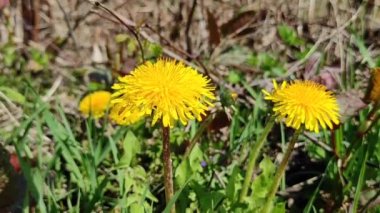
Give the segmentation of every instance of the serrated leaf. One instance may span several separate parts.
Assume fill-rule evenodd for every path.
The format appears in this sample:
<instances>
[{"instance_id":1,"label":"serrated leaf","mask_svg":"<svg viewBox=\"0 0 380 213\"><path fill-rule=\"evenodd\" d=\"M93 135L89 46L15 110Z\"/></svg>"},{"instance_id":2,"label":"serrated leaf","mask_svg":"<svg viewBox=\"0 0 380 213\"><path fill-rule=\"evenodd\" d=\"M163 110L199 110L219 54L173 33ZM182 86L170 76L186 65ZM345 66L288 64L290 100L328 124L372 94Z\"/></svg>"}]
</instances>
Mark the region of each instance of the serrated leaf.
<instances>
[{"instance_id":1,"label":"serrated leaf","mask_svg":"<svg viewBox=\"0 0 380 213\"><path fill-rule=\"evenodd\" d=\"M235 166L229 179L226 189L226 195L228 199L232 202L233 202L237 199L238 199L239 192L242 186L242 182L243 178L238 167L239 166Z\"/></svg>"},{"instance_id":2,"label":"serrated leaf","mask_svg":"<svg viewBox=\"0 0 380 213\"><path fill-rule=\"evenodd\" d=\"M252 199L256 202L259 202L255 199L265 198L267 194L271 184L273 180L273 177L276 167L273 162L272 162L268 156L265 156L263 160L260 162L259 166L262 171L262 172L252 183L251 187L253 192L252 192L254 199Z\"/></svg>"},{"instance_id":3,"label":"serrated leaf","mask_svg":"<svg viewBox=\"0 0 380 213\"><path fill-rule=\"evenodd\" d=\"M196 144L193 149L188 158L182 161L175 171L175 180L180 187L184 186L184 185L193 174L197 172L201 172L203 169L201 165L201 162L203 158L203 153L200 149L198 144Z\"/></svg>"},{"instance_id":4,"label":"serrated leaf","mask_svg":"<svg viewBox=\"0 0 380 213\"><path fill-rule=\"evenodd\" d=\"M190 164L188 160L184 160L184 161L180 163L180 165L176 168L175 175L175 180L177 184L181 187L184 186L184 185L188 179L189 178L190 178L193 172L192 172L190 168Z\"/></svg>"},{"instance_id":5,"label":"serrated leaf","mask_svg":"<svg viewBox=\"0 0 380 213\"><path fill-rule=\"evenodd\" d=\"M137 138L136 137L133 132L129 131L128 131L126 136L124 140L123 141L123 149L124 153L120 161L120 165L125 166L130 166L134 158L141 150L141 145Z\"/></svg>"},{"instance_id":6,"label":"serrated leaf","mask_svg":"<svg viewBox=\"0 0 380 213\"><path fill-rule=\"evenodd\" d=\"M189 156L189 160L190 166L192 171L202 171L201 162L203 158L203 153L198 144L196 144L193 149Z\"/></svg>"}]
</instances>

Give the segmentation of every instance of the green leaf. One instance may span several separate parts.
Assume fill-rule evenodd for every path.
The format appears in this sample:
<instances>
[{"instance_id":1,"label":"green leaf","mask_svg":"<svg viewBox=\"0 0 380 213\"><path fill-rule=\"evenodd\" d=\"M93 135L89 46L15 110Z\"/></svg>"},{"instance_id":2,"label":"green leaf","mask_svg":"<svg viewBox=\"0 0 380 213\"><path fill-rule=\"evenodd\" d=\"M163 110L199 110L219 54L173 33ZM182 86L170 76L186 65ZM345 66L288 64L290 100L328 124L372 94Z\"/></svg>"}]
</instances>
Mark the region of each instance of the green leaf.
<instances>
[{"instance_id":1,"label":"green leaf","mask_svg":"<svg viewBox=\"0 0 380 213\"><path fill-rule=\"evenodd\" d=\"M11 67L16 62L19 60L21 61L24 59L21 57L19 57L19 53L17 51L16 46L11 43L5 44L7 45L2 46L0 50L3 57L1 58L3 59L2 62L6 67Z\"/></svg>"},{"instance_id":2,"label":"green leaf","mask_svg":"<svg viewBox=\"0 0 380 213\"><path fill-rule=\"evenodd\" d=\"M50 59L50 55L38 49L34 48L30 48L29 51L29 53L31 56L32 61L36 62L37 64L41 66L41 69L46 68L49 63Z\"/></svg>"},{"instance_id":3,"label":"green leaf","mask_svg":"<svg viewBox=\"0 0 380 213\"><path fill-rule=\"evenodd\" d=\"M280 37L287 45L292 46L297 46L303 44L303 40L301 40L298 36L296 31L291 27L287 25L279 25L277 29Z\"/></svg>"},{"instance_id":4,"label":"green leaf","mask_svg":"<svg viewBox=\"0 0 380 213\"><path fill-rule=\"evenodd\" d=\"M280 203L276 203L272 210L272 213L285 213L286 211L286 206L285 202L278 202Z\"/></svg>"},{"instance_id":5,"label":"green leaf","mask_svg":"<svg viewBox=\"0 0 380 213\"><path fill-rule=\"evenodd\" d=\"M334 160L330 159L327 165L324 173L320 181L314 191L306 206L303 211L303 213L309 213L311 210L313 206L313 204L316 198L318 193L320 192L320 188L322 184L325 180L327 175L326 174L333 162L333 161Z\"/></svg>"},{"instance_id":6,"label":"green leaf","mask_svg":"<svg viewBox=\"0 0 380 213\"><path fill-rule=\"evenodd\" d=\"M229 179L226 189L226 195L228 199L232 202L233 202L238 199L239 195L239 192L242 187L242 182L243 178L241 175L241 173L239 167L235 165L232 172L231 176Z\"/></svg>"},{"instance_id":7,"label":"green leaf","mask_svg":"<svg viewBox=\"0 0 380 213\"><path fill-rule=\"evenodd\" d=\"M266 71L264 74L271 76L279 76L287 72L286 71L286 70L281 62L274 55L267 53L259 53L257 54L253 54L248 57L247 62L250 65Z\"/></svg>"},{"instance_id":8,"label":"green leaf","mask_svg":"<svg viewBox=\"0 0 380 213\"><path fill-rule=\"evenodd\" d=\"M247 47L241 46L233 46L230 50L223 53L218 56L215 60L216 63L228 66L231 65L236 65L243 64L248 58L251 52L251 49Z\"/></svg>"},{"instance_id":9,"label":"green leaf","mask_svg":"<svg viewBox=\"0 0 380 213\"><path fill-rule=\"evenodd\" d=\"M251 185L251 189L252 191L251 195L246 198L245 200L248 204L248 209L253 212L260 212L261 207L264 205L268 192L273 181L276 168L275 164L272 162L268 156L264 156L263 160L260 162L259 167L261 170L261 174L256 177L255 178ZM280 213L282 208L280 204L278 207L278 210Z\"/></svg>"},{"instance_id":10,"label":"green leaf","mask_svg":"<svg viewBox=\"0 0 380 213\"><path fill-rule=\"evenodd\" d=\"M180 163L180 165L176 168L175 175L175 180L176 182L180 187L184 185L186 181L193 173L190 168L190 164L188 160L185 160Z\"/></svg>"},{"instance_id":11,"label":"green leaf","mask_svg":"<svg viewBox=\"0 0 380 213\"><path fill-rule=\"evenodd\" d=\"M198 200L200 208L200 212L215 212L215 209L221 201L225 198L224 191L225 190L221 190L215 191L217 190L210 191L209 187L208 187L203 184L196 181L193 181L191 188L195 191L196 195L196 197Z\"/></svg>"},{"instance_id":12,"label":"green leaf","mask_svg":"<svg viewBox=\"0 0 380 213\"><path fill-rule=\"evenodd\" d=\"M122 43L128 40L129 36L128 34L117 34L115 37L115 42L118 43Z\"/></svg>"},{"instance_id":13,"label":"green leaf","mask_svg":"<svg viewBox=\"0 0 380 213\"><path fill-rule=\"evenodd\" d=\"M130 212L137 213L142 213L146 212L144 210L144 206L138 203L133 203L130 207L130 209L129 207Z\"/></svg>"},{"instance_id":14,"label":"green leaf","mask_svg":"<svg viewBox=\"0 0 380 213\"><path fill-rule=\"evenodd\" d=\"M365 180L366 167L366 163L368 158L368 144L365 144L363 148L364 155L361 155L359 162L361 166L360 167L360 171L359 176L356 187L353 205L353 212L357 212L360 200L362 188L364 184Z\"/></svg>"},{"instance_id":15,"label":"green leaf","mask_svg":"<svg viewBox=\"0 0 380 213\"><path fill-rule=\"evenodd\" d=\"M129 196L128 194L128 198L127 201L126 206L131 206L135 203L138 204L140 200L140 196L137 194L130 194Z\"/></svg>"},{"instance_id":16,"label":"green leaf","mask_svg":"<svg viewBox=\"0 0 380 213\"><path fill-rule=\"evenodd\" d=\"M228 81L233 84L236 84L240 82L241 78L240 76L236 71L232 70L231 70L228 75Z\"/></svg>"},{"instance_id":17,"label":"green leaf","mask_svg":"<svg viewBox=\"0 0 380 213\"><path fill-rule=\"evenodd\" d=\"M205 190L199 191L197 192L197 196L200 204L201 210L201 212L214 212L214 210L217 206L217 204L226 196L220 191L211 191L206 188L203 189Z\"/></svg>"},{"instance_id":18,"label":"green leaf","mask_svg":"<svg viewBox=\"0 0 380 213\"><path fill-rule=\"evenodd\" d=\"M124 153L119 163L118 167L130 166L135 157L141 150L141 144L136 137L132 131L128 131L126 136L123 142L123 149Z\"/></svg>"},{"instance_id":19,"label":"green leaf","mask_svg":"<svg viewBox=\"0 0 380 213\"><path fill-rule=\"evenodd\" d=\"M203 153L198 144L196 144L193 149L189 156L189 159L190 167L193 172L197 171L199 172L203 170L202 165L201 167L201 162L203 159Z\"/></svg>"},{"instance_id":20,"label":"green leaf","mask_svg":"<svg viewBox=\"0 0 380 213\"><path fill-rule=\"evenodd\" d=\"M252 191L254 200L257 199L265 198L267 194L271 184L272 184L274 175L276 168L276 167L273 162L272 162L268 156L264 156L264 159L260 162L259 166L262 172L258 177L256 177L251 186Z\"/></svg>"},{"instance_id":21,"label":"green leaf","mask_svg":"<svg viewBox=\"0 0 380 213\"><path fill-rule=\"evenodd\" d=\"M8 97L11 101L21 104L24 104L26 100L25 96L24 96L17 91L13 89L8 87L2 86L1 88L0 86L0 91L4 93L4 95Z\"/></svg>"},{"instance_id":22,"label":"green leaf","mask_svg":"<svg viewBox=\"0 0 380 213\"><path fill-rule=\"evenodd\" d=\"M203 169L201 165L201 162L203 158L203 153L200 148L198 144L196 144L193 149L188 158L183 160L177 168L175 172L175 180L177 184L181 187L185 184L188 179L195 173L197 172L201 172Z\"/></svg>"},{"instance_id":23,"label":"green leaf","mask_svg":"<svg viewBox=\"0 0 380 213\"><path fill-rule=\"evenodd\" d=\"M359 51L362 57L363 57L363 61L368 63L368 65L372 68L374 68L376 64L372 58L370 53L365 45L364 41L363 39L356 36L352 37L354 38L353 40L355 44L359 49Z\"/></svg>"},{"instance_id":24,"label":"green leaf","mask_svg":"<svg viewBox=\"0 0 380 213\"><path fill-rule=\"evenodd\" d=\"M184 189L192 179L193 177L192 175L183 185L174 195L165 208L163 212L164 213L170 213L170 211L172 207L175 203L178 198Z\"/></svg>"},{"instance_id":25,"label":"green leaf","mask_svg":"<svg viewBox=\"0 0 380 213\"><path fill-rule=\"evenodd\" d=\"M273 162L272 162L268 156L265 156L263 160L261 161L260 165L259 165L263 172L262 171L262 176L264 176L266 178L271 179L275 171L276 167Z\"/></svg>"},{"instance_id":26,"label":"green leaf","mask_svg":"<svg viewBox=\"0 0 380 213\"><path fill-rule=\"evenodd\" d=\"M326 155L326 151L322 148L321 147L316 145L312 143L307 143L306 147L307 151L308 154L314 159L321 159L319 160L325 159Z\"/></svg>"},{"instance_id":27,"label":"green leaf","mask_svg":"<svg viewBox=\"0 0 380 213\"><path fill-rule=\"evenodd\" d=\"M156 43L149 43L148 45L148 49L147 54L148 58L157 58L161 56L163 52L162 46Z\"/></svg>"},{"instance_id":28,"label":"green leaf","mask_svg":"<svg viewBox=\"0 0 380 213\"><path fill-rule=\"evenodd\" d=\"M44 120L49 128L53 137L56 142L57 149L61 149L63 158L67 161L67 167L72 173L72 177L78 184L82 188L86 187L85 185L84 178L82 174L78 164L77 165L77 160L81 159L81 155L79 151L80 149L77 142L70 133L71 129L67 129L58 122L51 112L45 111L43 115Z\"/></svg>"}]
</instances>

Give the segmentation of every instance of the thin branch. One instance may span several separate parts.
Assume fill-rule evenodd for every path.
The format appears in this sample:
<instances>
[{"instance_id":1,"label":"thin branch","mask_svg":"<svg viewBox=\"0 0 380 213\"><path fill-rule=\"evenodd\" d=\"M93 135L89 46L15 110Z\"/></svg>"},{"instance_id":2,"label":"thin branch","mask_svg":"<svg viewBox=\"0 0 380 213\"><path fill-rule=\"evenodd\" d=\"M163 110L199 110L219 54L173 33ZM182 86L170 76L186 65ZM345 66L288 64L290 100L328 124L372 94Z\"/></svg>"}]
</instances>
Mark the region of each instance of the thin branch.
<instances>
[{"instance_id":1,"label":"thin branch","mask_svg":"<svg viewBox=\"0 0 380 213\"><path fill-rule=\"evenodd\" d=\"M200 66L203 69L205 74L211 79L213 79L216 83L217 81L217 80L212 78L212 76L210 76L210 72L209 72L207 67L199 60L200 59L191 55L185 51L181 49L176 47L172 42L158 34L152 27L147 24L144 25L144 26L161 37L159 38L167 45L172 49L180 53L186 57L190 59L195 61L199 67ZM190 65L192 64L182 57L177 55L171 51L170 52L167 48L163 48L164 53L167 54L172 57L173 55L177 57L173 57L173 58L180 59L186 62L186 64ZM149 36L146 32L142 31L141 34L144 37L148 40L150 40L154 41L154 39Z\"/></svg>"},{"instance_id":2,"label":"thin branch","mask_svg":"<svg viewBox=\"0 0 380 213\"><path fill-rule=\"evenodd\" d=\"M374 195L376 196L374 196L369 200L368 201L364 206L363 209L359 212L367 212L368 208L370 208L371 204L373 205L375 202L380 196L380 190Z\"/></svg>"},{"instance_id":3,"label":"thin branch","mask_svg":"<svg viewBox=\"0 0 380 213\"><path fill-rule=\"evenodd\" d=\"M91 14L91 10L90 10L86 12L87 13L81 16L77 19L75 21L70 32L69 30L66 35L62 41L59 46L62 48L63 47L67 44L68 40L71 36L71 32L72 34L79 26L82 22L83 21ZM56 0L58 1L60 0Z\"/></svg>"},{"instance_id":4,"label":"thin branch","mask_svg":"<svg viewBox=\"0 0 380 213\"><path fill-rule=\"evenodd\" d=\"M185 30L186 43L187 49L187 53L192 54L191 37L189 34L190 29L192 22L192 20L197 3L197 0L193 0L193 3L191 9L189 13Z\"/></svg>"},{"instance_id":5,"label":"thin branch","mask_svg":"<svg viewBox=\"0 0 380 213\"><path fill-rule=\"evenodd\" d=\"M75 47L78 48L77 43L75 37L73 33L73 28L71 26L70 22L69 17L61 3L60 0L56 0L57 3L64 16L64 19L68 28L68 33L69 37L71 37L73 41Z\"/></svg>"},{"instance_id":6,"label":"thin branch","mask_svg":"<svg viewBox=\"0 0 380 213\"><path fill-rule=\"evenodd\" d=\"M329 35L327 36L322 36L316 41L314 45L309 51L303 59L298 61L290 67L288 69L288 73L292 73L298 70L300 65L304 63L317 49L323 42L330 40L330 39L335 37L336 35L344 30L354 21L358 18L358 16L363 9L362 5L349 20L334 31Z\"/></svg>"},{"instance_id":7,"label":"thin branch","mask_svg":"<svg viewBox=\"0 0 380 213\"><path fill-rule=\"evenodd\" d=\"M133 26L127 23L124 18L115 12L108 8L98 1L88 1L97 7L101 8L114 17L131 32L135 38L138 43L139 48L141 52L141 57L143 62L145 62L145 59L143 47L139 37L139 34L135 31L136 25L133 25Z\"/></svg>"},{"instance_id":8,"label":"thin branch","mask_svg":"<svg viewBox=\"0 0 380 213\"><path fill-rule=\"evenodd\" d=\"M333 149L327 145L319 141L310 134L306 132L304 132L303 135L313 143L318 146L325 150L326 151L332 153L333 151Z\"/></svg>"},{"instance_id":9,"label":"thin branch","mask_svg":"<svg viewBox=\"0 0 380 213\"><path fill-rule=\"evenodd\" d=\"M53 95L57 90L61 84L63 80L63 78L60 74L54 82L52 86L48 91L45 96L42 97L42 100L46 102L51 99L51 98Z\"/></svg>"}]
</instances>

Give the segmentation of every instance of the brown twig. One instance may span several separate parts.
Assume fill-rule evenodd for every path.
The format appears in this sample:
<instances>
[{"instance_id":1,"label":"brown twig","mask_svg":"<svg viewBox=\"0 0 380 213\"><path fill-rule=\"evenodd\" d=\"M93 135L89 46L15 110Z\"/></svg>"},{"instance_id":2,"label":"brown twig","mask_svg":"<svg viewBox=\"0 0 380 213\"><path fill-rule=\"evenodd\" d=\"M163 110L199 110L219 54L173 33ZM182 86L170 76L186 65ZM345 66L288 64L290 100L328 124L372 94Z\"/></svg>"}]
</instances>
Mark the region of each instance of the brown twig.
<instances>
[{"instance_id":1,"label":"brown twig","mask_svg":"<svg viewBox=\"0 0 380 213\"><path fill-rule=\"evenodd\" d=\"M142 61L145 62L145 59L143 47L138 33L136 32L137 30L135 29L136 25L131 26L133 25L127 23L120 15L108 8L104 5L98 1L93 1L95 2L89 1L91 3L97 7L98 7L102 9L114 17L124 26L130 31L135 38L138 43L138 44L141 54Z\"/></svg>"},{"instance_id":2,"label":"brown twig","mask_svg":"<svg viewBox=\"0 0 380 213\"><path fill-rule=\"evenodd\" d=\"M79 26L82 22L84 20L91 14L91 10L88 11L88 12L81 16L77 19L75 21L70 32L69 30L66 35L62 41L59 46L62 48L63 47L67 44L69 38L73 38L71 37L71 33L73 33ZM60 0L56 0L58 1Z\"/></svg>"},{"instance_id":3,"label":"brown twig","mask_svg":"<svg viewBox=\"0 0 380 213\"><path fill-rule=\"evenodd\" d=\"M197 69L201 68L204 72L206 76L213 80L215 82L219 81L211 76L209 71L205 64L197 57L195 57L191 55L185 51L175 46L174 44L164 37L163 37L153 29L150 25L146 24L145 24L141 27L145 27L150 30L154 33L158 35L163 42L172 49L176 51L177 53L176 53L174 52L167 48L163 47L163 52L170 57L171 57L178 60L182 60L185 64L193 66L195 65L190 62L185 58L189 58L195 61L196 65L200 67L195 66L196 70ZM115 13L108 9L107 10L111 13L112 13L115 18L117 18L118 21L125 26L134 27L137 25L132 21ZM137 33L142 37L150 42L155 43L159 43L154 39L146 32L141 29L138 31L134 33ZM95 4L96 4L96 0L95 2L89 1L90 3ZM179 53L184 56L181 56L177 54L178 52Z\"/></svg>"},{"instance_id":4,"label":"brown twig","mask_svg":"<svg viewBox=\"0 0 380 213\"><path fill-rule=\"evenodd\" d=\"M217 80L212 78L208 69L204 64L204 63L199 60L200 59L191 55L185 51L177 47L172 42L158 34L152 27L147 24L144 25L144 26L153 32L159 35L161 40L172 49L185 56L185 57L195 61L195 63L202 68L205 74L206 75L211 79L213 79L214 81L218 81ZM165 48L163 48L164 53L167 54L172 57L172 56L176 56L174 58L183 60L186 64L191 65L187 60L180 56ZM141 32L142 36L146 38L146 39L150 41L155 41L151 37L146 34L146 32L142 31Z\"/></svg>"},{"instance_id":5,"label":"brown twig","mask_svg":"<svg viewBox=\"0 0 380 213\"><path fill-rule=\"evenodd\" d=\"M115 20L113 17L107 16L107 15L96 10L92 10L91 13L98 15L99 17L103 19L113 23L114 24L119 24L119 21Z\"/></svg>"},{"instance_id":6,"label":"brown twig","mask_svg":"<svg viewBox=\"0 0 380 213\"><path fill-rule=\"evenodd\" d=\"M39 25L39 12L38 14L40 3L39 5L39 0L23 0L21 4L22 12L22 16L24 24L24 30L23 28L24 34L24 43L27 43L29 40L38 41Z\"/></svg>"},{"instance_id":7,"label":"brown twig","mask_svg":"<svg viewBox=\"0 0 380 213\"><path fill-rule=\"evenodd\" d=\"M337 43L339 50L340 59L340 63L341 71L345 71L345 53L343 46L343 37L342 33L338 33L337 36ZM338 8L338 4L337 0L330 0L330 3L332 6L335 18L337 29L341 24L342 22L340 18ZM345 73L345 75L342 75L343 79L343 82L347 82L348 76L348 72L345 72ZM343 85L346 86L348 85Z\"/></svg>"},{"instance_id":8,"label":"brown twig","mask_svg":"<svg viewBox=\"0 0 380 213\"><path fill-rule=\"evenodd\" d=\"M326 151L331 153L332 152L333 152L332 148L331 148L327 145L321 142L310 134L306 132L304 132L303 135L307 138L313 143L320 147Z\"/></svg>"},{"instance_id":9,"label":"brown twig","mask_svg":"<svg viewBox=\"0 0 380 213\"><path fill-rule=\"evenodd\" d=\"M35 41L39 41L40 22L40 0L34 0L33 3L33 14L34 18L33 33L33 40Z\"/></svg>"},{"instance_id":10,"label":"brown twig","mask_svg":"<svg viewBox=\"0 0 380 213\"><path fill-rule=\"evenodd\" d=\"M372 206L372 207L376 205L375 202L376 204L376 199L377 201L379 197L380 199L380 189L372 198L368 200L366 204L364 205L363 209L358 212L367 212L368 209L371 208L371 204ZM380 200L377 202L377 206L379 204Z\"/></svg>"},{"instance_id":11,"label":"brown twig","mask_svg":"<svg viewBox=\"0 0 380 213\"><path fill-rule=\"evenodd\" d=\"M188 16L185 31L186 43L187 49L187 53L191 55L192 54L192 50L191 37L189 34L190 29L192 22L192 20L197 3L197 0L193 0L192 6Z\"/></svg>"},{"instance_id":12,"label":"brown twig","mask_svg":"<svg viewBox=\"0 0 380 213\"><path fill-rule=\"evenodd\" d=\"M65 10L61 3L60 4L60 0L56 0L57 3L64 16L64 19L68 28L68 35L71 39L72 38L75 48L79 47L77 45L77 43L75 37L73 33L73 28L71 26L70 21L68 15Z\"/></svg>"},{"instance_id":13,"label":"brown twig","mask_svg":"<svg viewBox=\"0 0 380 213\"><path fill-rule=\"evenodd\" d=\"M360 7L351 18L338 28L335 30L330 34L326 36L322 36L316 41L314 45L303 59L298 61L290 67L288 69L288 73L292 73L298 70L300 65L304 63L317 49L323 42L330 40L330 39L335 37L337 34L341 32L346 28L354 21L358 18L358 16L362 10L363 7Z\"/></svg>"}]
</instances>

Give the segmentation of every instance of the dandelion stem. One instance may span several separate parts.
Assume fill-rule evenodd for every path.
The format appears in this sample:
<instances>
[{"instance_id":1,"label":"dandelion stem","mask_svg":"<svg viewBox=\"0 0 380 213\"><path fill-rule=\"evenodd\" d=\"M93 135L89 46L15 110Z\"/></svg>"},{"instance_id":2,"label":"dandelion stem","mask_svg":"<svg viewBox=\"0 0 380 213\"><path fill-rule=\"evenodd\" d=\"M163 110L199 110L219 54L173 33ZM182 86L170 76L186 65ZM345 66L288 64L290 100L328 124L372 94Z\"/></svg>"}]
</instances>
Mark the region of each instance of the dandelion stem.
<instances>
[{"instance_id":1,"label":"dandelion stem","mask_svg":"<svg viewBox=\"0 0 380 213\"><path fill-rule=\"evenodd\" d=\"M174 193L173 180L173 172L172 163L170 155L170 131L169 127L165 127L163 125L163 154L164 174L164 180L165 192L166 204L168 204L171 199L172 198ZM174 213L175 213L175 205L173 205L171 211L169 212Z\"/></svg>"},{"instance_id":2,"label":"dandelion stem","mask_svg":"<svg viewBox=\"0 0 380 213\"><path fill-rule=\"evenodd\" d=\"M295 146L295 144L300 134L303 130L304 128L302 127L298 129L297 129L288 145L287 149L281 162L275 175L274 180L268 193L266 201L262 210L262 213L267 213L271 212L273 201L278 188L282 178L284 174L292 152Z\"/></svg>"},{"instance_id":3,"label":"dandelion stem","mask_svg":"<svg viewBox=\"0 0 380 213\"><path fill-rule=\"evenodd\" d=\"M273 126L275 122L275 117L276 116L272 115L266 125L263 132L260 137L258 141L252 145L249 156L249 160L245 177L242 189L240 196L240 202L244 202L243 201L247 194L252 177L256 162L258 156L266 138Z\"/></svg>"}]
</instances>

